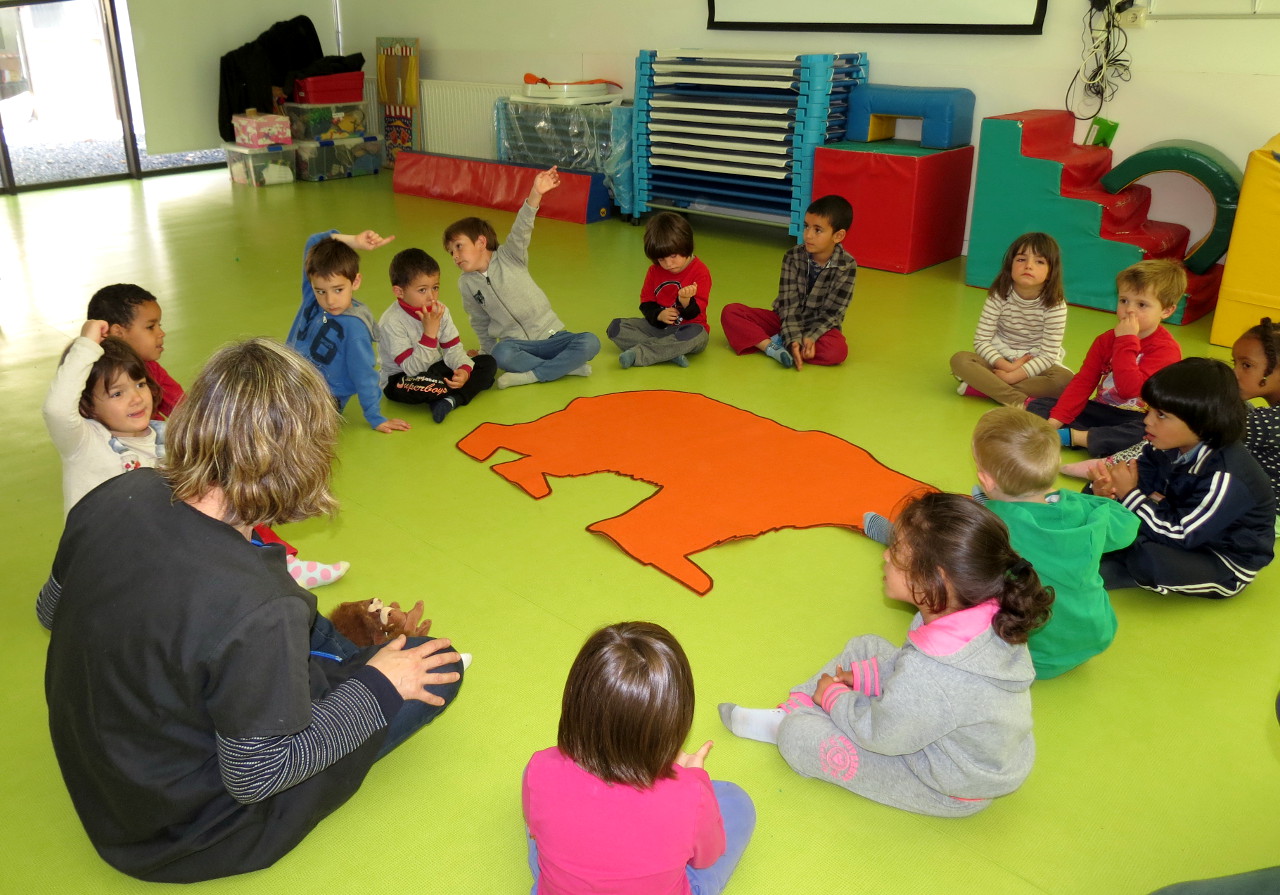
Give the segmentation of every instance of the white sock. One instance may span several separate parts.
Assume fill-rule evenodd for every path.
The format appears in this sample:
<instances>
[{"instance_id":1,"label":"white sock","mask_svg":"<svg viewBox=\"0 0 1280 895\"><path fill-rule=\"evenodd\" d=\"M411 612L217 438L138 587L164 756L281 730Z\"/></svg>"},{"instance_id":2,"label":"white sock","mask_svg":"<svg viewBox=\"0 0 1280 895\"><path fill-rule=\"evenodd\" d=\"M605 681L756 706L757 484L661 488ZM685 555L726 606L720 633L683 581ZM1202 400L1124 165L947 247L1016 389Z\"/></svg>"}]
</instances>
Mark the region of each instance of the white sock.
<instances>
[{"instance_id":1,"label":"white sock","mask_svg":"<svg viewBox=\"0 0 1280 895\"><path fill-rule=\"evenodd\" d=\"M729 730L737 736L773 744L777 743L779 726L787 713L780 708L764 709L754 709L742 707L732 703L721 703L718 707L722 721Z\"/></svg>"},{"instance_id":2,"label":"white sock","mask_svg":"<svg viewBox=\"0 0 1280 895\"><path fill-rule=\"evenodd\" d=\"M496 384L499 389L530 384L538 381L534 373L530 371L528 372L506 372L500 375L497 379Z\"/></svg>"},{"instance_id":3,"label":"white sock","mask_svg":"<svg viewBox=\"0 0 1280 895\"><path fill-rule=\"evenodd\" d=\"M592 375L592 369L589 363L585 363L574 369L569 371L566 375L570 375L588 377Z\"/></svg>"}]
</instances>

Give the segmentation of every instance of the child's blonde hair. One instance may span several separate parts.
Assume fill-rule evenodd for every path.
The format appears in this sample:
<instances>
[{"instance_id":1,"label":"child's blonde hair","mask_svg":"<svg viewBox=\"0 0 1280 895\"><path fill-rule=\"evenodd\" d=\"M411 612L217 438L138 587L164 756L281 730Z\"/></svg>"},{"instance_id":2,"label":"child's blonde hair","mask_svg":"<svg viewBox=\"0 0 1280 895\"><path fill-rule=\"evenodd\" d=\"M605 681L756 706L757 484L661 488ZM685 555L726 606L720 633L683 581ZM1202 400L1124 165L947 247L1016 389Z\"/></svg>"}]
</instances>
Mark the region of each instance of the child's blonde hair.
<instances>
[{"instance_id":1,"label":"child's blonde hair","mask_svg":"<svg viewBox=\"0 0 1280 895\"><path fill-rule=\"evenodd\" d=\"M198 500L217 487L227 502L224 521L232 525L253 525L291 522L336 511L337 503L328 488L340 417L327 385L316 368L295 351L271 339L257 338L222 348L209 360L168 422L163 472L172 487L174 500Z\"/></svg>"},{"instance_id":2,"label":"child's blonde hair","mask_svg":"<svg viewBox=\"0 0 1280 895\"><path fill-rule=\"evenodd\" d=\"M1128 289L1134 292L1142 292L1151 291L1163 308L1168 309L1176 306L1186 291L1188 282L1185 268L1179 263L1164 259L1149 259L1137 263L1121 271L1116 278L1117 291Z\"/></svg>"},{"instance_id":3,"label":"child's blonde hair","mask_svg":"<svg viewBox=\"0 0 1280 895\"><path fill-rule=\"evenodd\" d=\"M1061 445L1057 432L1047 420L1018 407L1001 407L988 412L978 421L973 434L973 452L977 468L993 478L1000 491L1011 497L1023 497L1046 493L1052 489L1059 469Z\"/></svg>"},{"instance_id":4,"label":"child's blonde hair","mask_svg":"<svg viewBox=\"0 0 1280 895\"><path fill-rule=\"evenodd\" d=\"M659 625L646 622L624 622L605 627L589 637L571 667L564 690L557 745L562 752L589 773L607 783L619 783L641 788L650 788L657 779L674 777L672 766L691 727L694 707L694 690L691 670L683 649L671 633Z\"/></svg>"}]
</instances>

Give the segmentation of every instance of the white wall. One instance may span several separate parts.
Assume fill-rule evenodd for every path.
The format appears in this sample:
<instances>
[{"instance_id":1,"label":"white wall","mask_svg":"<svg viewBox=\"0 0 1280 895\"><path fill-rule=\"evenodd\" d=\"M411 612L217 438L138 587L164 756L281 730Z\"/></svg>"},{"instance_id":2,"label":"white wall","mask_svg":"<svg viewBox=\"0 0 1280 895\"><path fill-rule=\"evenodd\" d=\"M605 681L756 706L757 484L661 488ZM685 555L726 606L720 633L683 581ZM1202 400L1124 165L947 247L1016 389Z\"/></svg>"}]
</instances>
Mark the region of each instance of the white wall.
<instances>
[{"instance_id":1,"label":"white wall","mask_svg":"<svg viewBox=\"0 0 1280 895\"><path fill-rule=\"evenodd\" d=\"M276 22L302 15L311 17L326 55L337 52L331 0L221 0L217 3L175 2L168 0L127 0L136 58L138 82L146 128L146 144L149 155L220 147L222 140L218 132L219 61L221 56L252 40Z\"/></svg>"},{"instance_id":2,"label":"white wall","mask_svg":"<svg viewBox=\"0 0 1280 895\"><path fill-rule=\"evenodd\" d=\"M519 84L526 70L554 80L607 77L632 87L637 50L683 47L810 52L868 51L872 81L917 86L960 86L976 92L978 117L1037 108L1061 108L1068 83L1078 65L1086 0L1050 0L1042 36L978 36L708 31L705 0L650 0L644 4L599 0L585 4L559 0L532 3L498 0L465 6L419 0L342 0L344 51L373 55L377 36L417 36L422 40L424 77ZM1101 114L1121 123L1113 148L1119 160L1155 141L1191 138L1218 148L1243 168L1247 155L1280 129L1280 19L1253 21L1159 21L1129 32L1133 76ZM1207 195L1180 176L1157 175L1156 215L1192 226L1194 240L1207 228L1211 210Z\"/></svg>"}]
</instances>

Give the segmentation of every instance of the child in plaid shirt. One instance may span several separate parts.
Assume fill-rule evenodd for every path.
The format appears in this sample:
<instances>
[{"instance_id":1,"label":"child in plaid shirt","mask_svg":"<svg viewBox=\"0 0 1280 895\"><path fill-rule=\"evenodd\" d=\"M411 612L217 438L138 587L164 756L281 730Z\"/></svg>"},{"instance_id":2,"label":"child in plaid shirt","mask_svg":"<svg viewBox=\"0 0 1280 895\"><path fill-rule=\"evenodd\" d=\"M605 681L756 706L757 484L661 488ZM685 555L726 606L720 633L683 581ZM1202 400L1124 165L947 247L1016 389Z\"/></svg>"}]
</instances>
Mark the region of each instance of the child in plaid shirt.
<instances>
[{"instance_id":1,"label":"child in plaid shirt","mask_svg":"<svg viewBox=\"0 0 1280 895\"><path fill-rule=\"evenodd\" d=\"M720 319L729 344L738 355L759 350L786 367L802 368L806 362L821 365L838 365L847 358L848 346L840 329L851 299L856 273L856 262L841 245L852 223L852 208L847 200L835 194L816 199L807 209L804 222L803 244L790 248L784 256L778 294L770 310L733 303L725 306Z\"/></svg>"}]
</instances>

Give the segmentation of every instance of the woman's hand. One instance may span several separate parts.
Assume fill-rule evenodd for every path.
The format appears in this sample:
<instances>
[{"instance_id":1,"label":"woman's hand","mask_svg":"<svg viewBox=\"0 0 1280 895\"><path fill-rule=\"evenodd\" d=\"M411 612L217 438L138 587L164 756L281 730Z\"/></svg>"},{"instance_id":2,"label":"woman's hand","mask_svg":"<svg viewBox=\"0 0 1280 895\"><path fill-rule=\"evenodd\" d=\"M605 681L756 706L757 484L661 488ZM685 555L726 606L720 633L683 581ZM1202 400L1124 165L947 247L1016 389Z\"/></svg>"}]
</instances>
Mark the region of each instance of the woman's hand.
<instances>
[{"instance_id":1,"label":"woman's hand","mask_svg":"<svg viewBox=\"0 0 1280 895\"><path fill-rule=\"evenodd\" d=\"M449 649L452 643L447 639L434 639L409 649L405 648L406 636L400 635L377 651L367 662L368 666L377 670L388 679L402 698L419 700L432 705L444 705L444 700L423 688L430 686L456 682L460 677L459 672L435 672L436 668L461 661L459 654Z\"/></svg>"}]
</instances>

